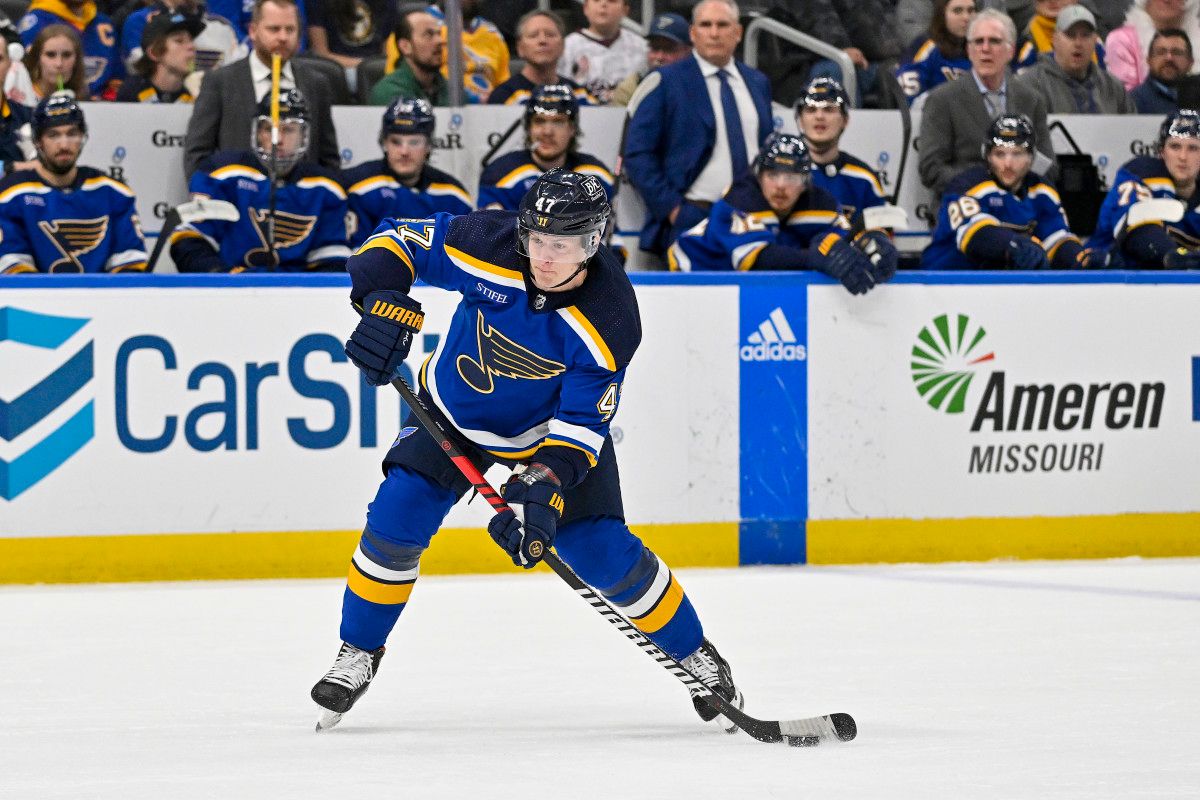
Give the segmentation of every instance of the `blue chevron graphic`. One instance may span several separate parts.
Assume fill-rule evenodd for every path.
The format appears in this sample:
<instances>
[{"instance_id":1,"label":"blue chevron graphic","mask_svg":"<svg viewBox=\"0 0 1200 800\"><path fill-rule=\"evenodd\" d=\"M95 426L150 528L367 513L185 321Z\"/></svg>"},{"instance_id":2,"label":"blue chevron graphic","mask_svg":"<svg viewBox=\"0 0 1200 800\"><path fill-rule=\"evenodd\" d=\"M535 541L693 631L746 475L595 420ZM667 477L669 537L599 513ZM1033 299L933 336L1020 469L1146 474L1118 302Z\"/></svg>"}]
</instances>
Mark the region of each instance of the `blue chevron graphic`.
<instances>
[{"instance_id":1,"label":"blue chevron graphic","mask_svg":"<svg viewBox=\"0 0 1200 800\"><path fill-rule=\"evenodd\" d=\"M47 349L57 349L91 320L84 318L73 318L48 315L11 307L2 307L0 311L0 342L11 341Z\"/></svg>"},{"instance_id":2,"label":"blue chevron graphic","mask_svg":"<svg viewBox=\"0 0 1200 800\"><path fill-rule=\"evenodd\" d=\"M10 462L0 459L0 498L12 500L49 474L82 448L94 435L94 402L90 401L60 427L28 451Z\"/></svg>"},{"instance_id":3,"label":"blue chevron graphic","mask_svg":"<svg viewBox=\"0 0 1200 800\"><path fill-rule=\"evenodd\" d=\"M93 344L89 341L82 349L50 375L11 402L0 401L0 438L10 442L49 414L91 380L93 376Z\"/></svg>"}]
</instances>

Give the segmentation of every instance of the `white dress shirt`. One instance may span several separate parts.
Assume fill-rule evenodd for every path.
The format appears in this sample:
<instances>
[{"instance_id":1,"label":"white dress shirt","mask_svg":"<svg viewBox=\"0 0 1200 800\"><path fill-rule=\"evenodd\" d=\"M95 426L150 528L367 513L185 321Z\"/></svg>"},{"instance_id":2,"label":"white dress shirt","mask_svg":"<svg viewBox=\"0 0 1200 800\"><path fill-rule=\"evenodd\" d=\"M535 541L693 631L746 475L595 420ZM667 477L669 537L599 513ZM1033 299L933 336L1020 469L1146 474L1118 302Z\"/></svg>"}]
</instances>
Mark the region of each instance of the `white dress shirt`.
<instances>
[{"instance_id":1,"label":"white dress shirt","mask_svg":"<svg viewBox=\"0 0 1200 800\"><path fill-rule=\"evenodd\" d=\"M693 53L702 73L716 121L716 137L712 153L706 165L684 195L689 200L714 202L722 197L731 184L733 174L722 103L720 97L721 81L717 74L722 69ZM741 121L748 157L752 163L758 152L758 113L748 88L732 58L725 68L729 75L728 81L732 90Z\"/></svg>"},{"instance_id":2,"label":"white dress shirt","mask_svg":"<svg viewBox=\"0 0 1200 800\"><path fill-rule=\"evenodd\" d=\"M256 99L260 101L269 93L271 86L271 69L269 64L264 64L256 53L252 52L248 57L252 79L254 86ZM297 88L290 60L284 60L281 68L280 83L281 90Z\"/></svg>"}]
</instances>

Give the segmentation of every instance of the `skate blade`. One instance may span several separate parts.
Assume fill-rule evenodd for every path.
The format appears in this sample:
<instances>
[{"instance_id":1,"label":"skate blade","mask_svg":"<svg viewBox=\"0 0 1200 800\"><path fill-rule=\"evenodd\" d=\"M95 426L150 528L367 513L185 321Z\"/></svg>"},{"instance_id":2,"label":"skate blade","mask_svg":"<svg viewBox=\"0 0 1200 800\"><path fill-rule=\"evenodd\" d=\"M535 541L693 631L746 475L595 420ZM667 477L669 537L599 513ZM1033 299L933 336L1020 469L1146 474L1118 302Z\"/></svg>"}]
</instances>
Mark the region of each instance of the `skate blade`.
<instances>
[{"instance_id":1,"label":"skate blade","mask_svg":"<svg viewBox=\"0 0 1200 800\"><path fill-rule=\"evenodd\" d=\"M323 711L316 724L315 730L318 732L331 729L339 723L344 714L330 711Z\"/></svg>"},{"instance_id":2,"label":"skate blade","mask_svg":"<svg viewBox=\"0 0 1200 800\"><path fill-rule=\"evenodd\" d=\"M719 714L714 720L726 733L732 735L737 733L739 729L736 723L732 721L723 714ZM738 689L732 704L740 711L744 709L744 697Z\"/></svg>"}]
</instances>

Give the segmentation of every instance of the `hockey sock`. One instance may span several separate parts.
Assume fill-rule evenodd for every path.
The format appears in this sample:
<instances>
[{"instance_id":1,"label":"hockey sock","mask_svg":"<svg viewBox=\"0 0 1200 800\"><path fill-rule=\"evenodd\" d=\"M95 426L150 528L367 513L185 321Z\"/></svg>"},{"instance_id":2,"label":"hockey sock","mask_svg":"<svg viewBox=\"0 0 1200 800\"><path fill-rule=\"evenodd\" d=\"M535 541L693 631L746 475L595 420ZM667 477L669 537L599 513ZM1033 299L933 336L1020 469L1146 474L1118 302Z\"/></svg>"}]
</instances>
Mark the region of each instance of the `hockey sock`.
<instances>
[{"instance_id":1,"label":"hockey sock","mask_svg":"<svg viewBox=\"0 0 1200 800\"><path fill-rule=\"evenodd\" d=\"M373 650L383 645L407 603L419 571L419 559L424 548L399 546L385 541L372 534L369 527L363 534L351 560L343 602L342 620L340 632L342 640L364 650Z\"/></svg>"}]
</instances>

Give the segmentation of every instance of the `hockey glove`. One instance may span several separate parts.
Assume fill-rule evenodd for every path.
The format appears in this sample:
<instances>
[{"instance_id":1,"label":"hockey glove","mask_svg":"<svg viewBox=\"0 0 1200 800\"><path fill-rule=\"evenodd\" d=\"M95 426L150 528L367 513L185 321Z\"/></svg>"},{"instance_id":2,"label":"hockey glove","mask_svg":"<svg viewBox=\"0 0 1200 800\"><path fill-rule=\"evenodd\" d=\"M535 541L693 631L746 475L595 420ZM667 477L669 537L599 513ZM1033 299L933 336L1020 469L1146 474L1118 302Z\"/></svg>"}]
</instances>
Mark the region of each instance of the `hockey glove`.
<instances>
[{"instance_id":1,"label":"hockey glove","mask_svg":"<svg viewBox=\"0 0 1200 800\"><path fill-rule=\"evenodd\" d=\"M875 281L871 274L872 265L867 256L834 233L829 233L822 239L817 248L819 266L825 273L838 280L853 294L864 294L874 286Z\"/></svg>"},{"instance_id":2,"label":"hockey glove","mask_svg":"<svg viewBox=\"0 0 1200 800\"><path fill-rule=\"evenodd\" d=\"M854 243L867 257L871 263L870 274L875 283L882 283L888 281L895 275L898 264L898 252L889 237L883 232L879 230L869 230L857 237Z\"/></svg>"},{"instance_id":3,"label":"hockey glove","mask_svg":"<svg viewBox=\"0 0 1200 800\"><path fill-rule=\"evenodd\" d=\"M394 290L378 290L366 296L363 306L363 316L345 346L346 355L363 373L367 382L376 387L390 382L408 354L415 334L420 331L424 319L419 302L402 292Z\"/></svg>"},{"instance_id":4,"label":"hockey glove","mask_svg":"<svg viewBox=\"0 0 1200 800\"><path fill-rule=\"evenodd\" d=\"M1182 247L1178 247L1165 255L1163 258L1163 268L1170 270L1191 270L1200 269L1200 251Z\"/></svg>"},{"instance_id":5,"label":"hockey glove","mask_svg":"<svg viewBox=\"0 0 1200 800\"><path fill-rule=\"evenodd\" d=\"M560 481L548 467L534 462L523 472L510 478L501 489L504 500L515 509L495 515L488 526L490 536L512 559L514 564L529 569L542 559L546 549L552 546L558 522L564 510ZM521 514L520 520L514 511Z\"/></svg>"},{"instance_id":6,"label":"hockey glove","mask_svg":"<svg viewBox=\"0 0 1200 800\"><path fill-rule=\"evenodd\" d=\"M1008 242L1008 264L1015 269L1044 269L1048 267L1048 262L1045 250L1037 243L1023 236L1015 236Z\"/></svg>"}]
</instances>

